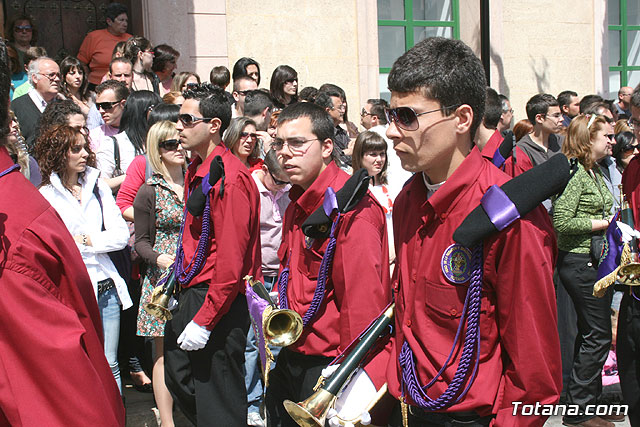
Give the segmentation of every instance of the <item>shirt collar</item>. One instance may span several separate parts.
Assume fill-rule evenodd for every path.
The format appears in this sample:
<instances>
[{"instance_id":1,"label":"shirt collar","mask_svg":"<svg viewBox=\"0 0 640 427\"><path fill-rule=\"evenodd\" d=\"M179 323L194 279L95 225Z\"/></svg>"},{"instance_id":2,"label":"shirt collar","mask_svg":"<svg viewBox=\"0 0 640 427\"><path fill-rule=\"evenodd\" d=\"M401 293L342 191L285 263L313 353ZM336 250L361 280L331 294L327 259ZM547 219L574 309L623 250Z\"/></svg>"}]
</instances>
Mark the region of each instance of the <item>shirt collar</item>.
<instances>
[{"instance_id":1,"label":"shirt collar","mask_svg":"<svg viewBox=\"0 0 640 427\"><path fill-rule=\"evenodd\" d=\"M195 177L204 178L210 169L211 163L214 157L218 155L222 156L228 149L223 142L220 142L209 155L204 161L198 156L191 162L188 168L189 176ZM199 164L201 166L198 168Z\"/></svg>"},{"instance_id":2,"label":"shirt collar","mask_svg":"<svg viewBox=\"0 0 640 427\"><path fill-rule=\"evenodd\" d=\"M41 113L43 112L47 105L47 103L44 99L37 91L34 87L28 93L30 97L34 103Z\"/></svg>"},{"instance_id":3,"label":"shirt collar","mask_svg":"<svg viewBox=\"0 0 640 427\"><path fill-rule=\"evenodd\" d=\"M335 179L341 171L335 164L335 162L331 162L306 191L297 185L292 186L289 196L292 202L294 202L305 212L307 216L311 214L323 200L326 189L329 185L334 183ZM336 192L341 188L333 188Z\"/></svg>"}]
</instances>

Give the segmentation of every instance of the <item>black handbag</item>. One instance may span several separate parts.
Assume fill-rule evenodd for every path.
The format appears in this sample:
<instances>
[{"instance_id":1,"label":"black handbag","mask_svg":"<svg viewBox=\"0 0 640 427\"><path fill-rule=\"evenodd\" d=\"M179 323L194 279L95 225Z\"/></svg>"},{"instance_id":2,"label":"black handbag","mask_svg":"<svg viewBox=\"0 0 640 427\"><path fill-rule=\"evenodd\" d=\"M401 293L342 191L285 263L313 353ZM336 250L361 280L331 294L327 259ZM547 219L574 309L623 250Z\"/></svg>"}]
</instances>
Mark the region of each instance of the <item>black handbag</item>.
<instances>
[{"instance_id":1,"label":"black handbag","mask_svg":"<svg viewBox=\"0 0 640 427\"><path fill-rule=\"evenodd\" d=\"M592 261L596 267L599 266L600 260L602 255L604 244L604 240L605 236L601 235L592 235L590 245L590 254Z\"/></svg>"},{"instance_id":2,"label":"black handbag","mask_svg":"<svg viewBox=\"0 0 640 427\"><path fill-rule=\"evenodd\" d=\"M132 269L131 252L131 248L128 244L125 248L116 251L108 252L108 254L118 273L124 280L128 286L131 276ZM101 211L102 221L102 231L105 231L104 219L103 204L99 192L97 182L94 187L93 192L99 203Z\"/></svg>"}]
</instances>

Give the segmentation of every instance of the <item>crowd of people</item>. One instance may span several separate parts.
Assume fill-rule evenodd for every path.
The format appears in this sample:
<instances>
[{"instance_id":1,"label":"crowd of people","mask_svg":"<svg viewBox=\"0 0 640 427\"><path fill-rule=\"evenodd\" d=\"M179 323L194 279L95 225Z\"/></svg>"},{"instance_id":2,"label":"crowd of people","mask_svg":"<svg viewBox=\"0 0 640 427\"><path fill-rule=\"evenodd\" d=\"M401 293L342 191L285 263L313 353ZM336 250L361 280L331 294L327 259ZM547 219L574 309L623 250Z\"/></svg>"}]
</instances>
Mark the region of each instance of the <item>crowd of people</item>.
<instances>
[{"instance_id":1,"label":"crowd of people","mask_svg":"<svg viewBox=\"0 0 640 427\"><path fill-rule=\"evenodd\" d=\"M10 326L6 311L42 297L34 283L43 285L52 301L35 303L36 310L52 309L60 317L25 315L25 324L1 335L0 372L12 371L11 388L0 387L0 424L29 425L44 418L58 425L123 425L121 359L137 390L154 393L160 426L172 427L174 405L195 425L295 426L284 402L306 400L327 368L394 301L394 333L366 360L355 387L340 396L337 407L354 407L376 425L500 425L540 426L546 415L516 413L512 403L566 404L578 409L563 416L566 426L610 426L626 417L620 414L593 415L587 409L602 402L603 366L616 353L622 391L631 424L640 426L640 383L636 366L638 299L627 285L615 285L602 297L593 296L605 231L616 221L625 193L635 212L640 128L640 90L622 87L616 100L572 92L533 95L525 106L527 118L514 124L510 99L487 87L481 63L464 43L435 37L423 41L396 60L389 75L390 101L372 97L359 109L360 123L350 120L346 93L334 82L299 88L297 70L286 64L274 68L268 89L261 87L261 66L254 58L240 58L232 68L213 67L207 84L195 72L177 70L178 49L127 33L128 11L122 4L110 3L105 11L106 28L88 33L76 55L53 61L37 43L36 23L22 15L11 24L0 95L12 100L8 111L0 110L5 137L0 150L0 231L0 284L13 289L0 305L0 321ZM560 155L575 160L566 188L500 228L485 194ZM282 308L290 308L302 316L303 334L292 346L271 349L275 362L267 377L260 355L260 327L250 318L244 276L260 280ZM496 228L471 248L458 243L453 234L479 204ZM145 310L170 275L178 284L169 319L158 318ZM77 424L78 414L67 408L54 415L49 410L66 394L86 394L71 405L87 415ZM7 207L9 186L31 198L24 215ZM386 387L387 393L372 410L351 401L355 395L375 395ZM50 364L26 357L33 348L54 348ZM46 369L52 379L44 393L30 373ZM334 425L351 422L339 410L328 414ZM29 325L56 339L50 346ZM31 184L18 182L14 164ZM149 365L145 343L153 343ZM502 204L513 204L502 191Z\"/></svg>"}]
</instances>

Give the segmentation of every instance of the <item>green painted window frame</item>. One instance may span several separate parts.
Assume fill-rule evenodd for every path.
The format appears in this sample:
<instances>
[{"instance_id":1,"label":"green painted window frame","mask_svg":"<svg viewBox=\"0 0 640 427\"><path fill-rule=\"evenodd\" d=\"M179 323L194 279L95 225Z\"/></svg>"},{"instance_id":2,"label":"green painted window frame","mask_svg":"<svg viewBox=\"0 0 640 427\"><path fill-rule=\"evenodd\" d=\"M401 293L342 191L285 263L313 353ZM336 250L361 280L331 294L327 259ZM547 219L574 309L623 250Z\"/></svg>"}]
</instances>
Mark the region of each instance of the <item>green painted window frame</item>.
<instances>
[{"instance_id":1,"label":"green painted window frame","mask_svg":"<svg viewBox=\"0 0 640 427\"><path fill-rule=\"evenodd\" d=\"M620 25L608 25L608 31L620 31L620 65L609 65L609 72L620 72L620 86L623 87L628 85L628 73L631 71L640 71L640 65L629 65L628 62L627 52L628 32L633 31L640 31L640 25L627 25L627 0L619 0L620 2L619 8L620 14Z\"/></svg>"},{"instance_id":2,"label":"green painted window frame","mask_svg":"<svg viewBox=\"0 0 640 427\"><path fill-rule=\"evenodd\" d=\"M437 21L413 20L413 0L404 0L405 20L378 20L378 26L385 26L404 27L405 35L405 51L409 50L414 44L414 27L452 27L452 35L454 39L460 39L460 33L459 0L451 0L452 21ZM379 70L380 74L389 73L392 68L380 67Z\"/></svg>"}]
</instances>

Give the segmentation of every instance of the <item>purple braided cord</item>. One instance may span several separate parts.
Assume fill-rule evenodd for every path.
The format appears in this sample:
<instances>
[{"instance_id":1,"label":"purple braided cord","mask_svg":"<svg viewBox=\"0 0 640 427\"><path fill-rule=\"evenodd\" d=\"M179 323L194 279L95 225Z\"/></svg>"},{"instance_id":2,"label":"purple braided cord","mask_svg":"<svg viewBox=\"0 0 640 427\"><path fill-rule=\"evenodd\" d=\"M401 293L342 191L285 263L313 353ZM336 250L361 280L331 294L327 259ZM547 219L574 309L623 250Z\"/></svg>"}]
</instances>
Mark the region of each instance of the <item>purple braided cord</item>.
<instances>
[{"instance_id":1,"label":"purple braided cord","mask_svg":"<svg viewBox=\"0 0 640 427\"><path fill-rule=\"evenodd\" d=\"M201 271L206 259L206 251L208 247L211 227L210 214L210 196L207 194L202 220L202 230L195 253L188 266L184 269L184 252L182 246L182 240L187 212L186 205L185 206L177 247L175 260L173 266L175 277L179 284L183 286L187 284Z\"/></svg>"},{"instance_id":2,"label":"purple braided cord","mask_svg":"<svg viewBox=\"0 0 640 427\"><path fill-rule=\"evenodd\" d=\"M8 168L0 173L0 177L2 177L15 170L20 168L19 164L14 164Z\"/></svg>"},{"instance_id":3,"label":"purple braided cord","mask_svg":"<svg viewBox=\"0 0 640 427\"><path fill-rule=\"evenodd\" d=\"M479 363L480 339L479 324L483 270L482 272L482 245L477 245L473 253L473 268L471 282L465 300L465 305L456 336L449 357L442 368L434 378L427 386L421 387L417 377L413 351L405 340L403 344L399 358L399 362L402 370L403 394L407 392L413 402L423 409L429 411L434 411L447 408L460 401L467 393L475 378ZM460 326L464 321L464 313L468 310L468 317L463 349L458 367L451 382L443 394L432 400L425 392L444 371L450 360L459 339ZM475 361L473 371L469 377L470 366L475 352ZM468 377L469 380L463 392L458 393Z\"/></svg>"},{"instance_id":4,"label":"purple braided cord","mask_svg":"<svg viewBox=\"0 0 640 427\"><path fill-rule=\"evenodd\" d=\"M327 280L334 256L337 239L335 233L341 216L339 212L333 222L330 234L330 240L328 244L319 269L319 273L316 286L312 300L309 307L303 317L303 327L306 327L316 315L324 298ZM287 266L282 272L278 284L279 288L280 308L287 309L288 305L287 291L289 274L289 270Z\"/></svg>"}]
</instances>

